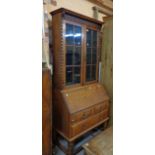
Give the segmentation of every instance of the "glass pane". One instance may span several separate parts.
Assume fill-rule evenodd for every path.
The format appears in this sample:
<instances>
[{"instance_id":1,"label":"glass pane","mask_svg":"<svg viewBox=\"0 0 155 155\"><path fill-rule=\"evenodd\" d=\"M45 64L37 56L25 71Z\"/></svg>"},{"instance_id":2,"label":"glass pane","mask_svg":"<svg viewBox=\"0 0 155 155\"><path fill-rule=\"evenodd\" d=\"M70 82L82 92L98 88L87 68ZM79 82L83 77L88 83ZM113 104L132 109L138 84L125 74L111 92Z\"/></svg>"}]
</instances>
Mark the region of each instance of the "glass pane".
<instances>
[{"instance_id":1,"label":"glass pane","mask_svg":"<svg viewBox=\"0 0 155 155\"><path fill-rule=\"evenodd\" d=\"M87 66L86 71L86 81L91 81L91 66Z\"/></svg>"},{"instance_id":2,"label":"glass pane","mask_svg":"<svg viewBox=\"0 0 155 155\"><path fill-rule=\"evenodd\" d=\"M80 65L81 63L81 47L75 47L74 60L74 65Z\"/></svg>"},{"instance_id":3,"label":"glass pane","mask_svg":"<svg viewBox=\"0 0 155 155\"><path fill-rule=\"evenodd\" d=\"M74 38L73 29L73 25L69 24L66 24L66 32L65 36L66 40L66 44L69 44L70 45L74 44Z\"/></svg>"},{"instance_id":4,"label":"glass pane","mask_svg":"<svg viewBox=\"0 0 155 155\"><path fill-rule=\"evenodd\" d=\"M78 67L74 67L74 76L73 74L74 78L74 83L80 83L80 66Z\"/></svg>"},{"instance_id":5,"label":"glass pane","mask_svg":"<svg viewBox=\"0 0 155 155\"><path fill-rule=\"evenodd\" d=\"M96 47L97 45L97 31L93 31L93 47Z\"/></svg>"},{"instance_id":6,"label":"glass pane","mask_svg":"<svg viewBox=\"0 0 155 155\"><path fill-rule=\"evenodd\" d=\"M81 45L81 35L82 37L81 31L81 27L77 26L75 26L74 28L75 34L74 32L75 44L77 45Z\"/></svg>"},{"instance_id":7,"label":"glass pane","mask_svg":"<svg viewBox=\"0 0 155 155\"><path fill-rule=\"evenodd\" d=\"M87 48L87 59L86 57L87 64L91 64L91 48Z\"/></svg>"},{"instance_id":8,"label":"glass pane","mask_svg":"<svg viewBox=\"0 0 155 155\"><path fill-rule=\"evenodd\" d=\"M66 70L66 81L67 85L72 84L72 80L73 82L72 77L72 73L73 75L72 71L72 67L67 67Z\"/></svg>"},{"instance_id":9,"label":"glass pane","mask_svg":"<svg viewBox=\"0 0 155 155\"><path fill-rule=\"evenodd\" d=\"M92 80L96 80L96 65L93 65L92 68Z\"/></svg>"},{"instance_id":10,"label":"glass pane","mask_svg":"<svg viewBox=\"0 0 155 155\"><path fill-rule=\"evenodd\" d=\"M74 47L72 46L67 46L66 49L66 65L72 65L73 63L73 57Z\"/></svg>"},{"instance_id":11,"label":"glass pane","mask_svg":"<svg viewBox=\"0 0 155 155\"><path fill-rule=\"evenodd\" d=\"M97 60L97 53L96 48L93 48L92 51L92 64L96 64Z\"/></svg>"},{"instance_id":12,"label":"glass pane","mask_svg":"<svg viewBox=\"0 0 155 155\"><path fill-rule=\"evenodd\" d=\"M87 44L86 42L87 46L87 47L91 47L91 30L89 29L87 29L87 34L86 39L87 37Z\"/></svg>"}]
</instances>

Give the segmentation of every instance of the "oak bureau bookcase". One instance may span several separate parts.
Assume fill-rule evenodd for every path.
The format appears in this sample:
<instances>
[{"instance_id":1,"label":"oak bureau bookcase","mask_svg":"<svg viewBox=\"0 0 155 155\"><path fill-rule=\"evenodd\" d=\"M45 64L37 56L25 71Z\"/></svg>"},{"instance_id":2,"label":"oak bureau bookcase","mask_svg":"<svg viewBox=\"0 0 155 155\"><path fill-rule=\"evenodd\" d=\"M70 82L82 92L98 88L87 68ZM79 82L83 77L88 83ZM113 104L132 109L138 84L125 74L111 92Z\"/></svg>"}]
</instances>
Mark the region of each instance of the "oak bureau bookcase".
<instances>
[{"instance_id":1,"label":"oak bureau bookcase","mask_svg":"<svg viewBox=\"0 0 155 155\"><path fill-rule=\"evenodd\" d=\"M73 142L78 138L87 132L96 127L102 124L107 124L109 117L109 98L103 86L98 83L99 58L100 42L100 30L103 23L97 20L63 8L61 8L52 12L51 11L52 19L52 36L53 40L54 76L54 92L53 99L54 108L53 106L54 118L54 127L57 134L64 138L68 141L68 148L66 151L61 144L58 144L61 149L68 154L73 154Z\"/></svg>"}]
</instances>

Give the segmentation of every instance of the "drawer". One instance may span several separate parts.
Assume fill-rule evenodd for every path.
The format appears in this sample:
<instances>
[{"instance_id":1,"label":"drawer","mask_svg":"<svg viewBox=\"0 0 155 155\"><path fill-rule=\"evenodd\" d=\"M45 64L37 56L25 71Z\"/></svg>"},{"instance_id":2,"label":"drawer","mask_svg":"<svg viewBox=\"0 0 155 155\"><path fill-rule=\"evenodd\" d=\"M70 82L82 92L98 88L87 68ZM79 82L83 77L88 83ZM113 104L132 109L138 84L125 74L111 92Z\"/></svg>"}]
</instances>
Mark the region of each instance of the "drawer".
<instances>
[{"instance_id":1,"label":"drawer","mask_svg":"<svg viewBox=\"0 0 155 155\"><path fill-rule=\"evenodd\" d=\"M99 117L101 118L99 118L101 121L107 118L108 116L108 109L105 109L102 113L98 114L101 115Z\"/></svg>"},{"instance_id":2,"label":"drawer","mask_svg":"<svg viewBox=\"0 0 155 155\"><path fill-rule=\"evenodd\" d=\"M93 113L93 108L89 108L89 109L79 112L75 114L71 115L71 123L76 123L86 119L92 115Z\"/></svg>"},{"instance_id":3,"label":"drawer","mask_svg":"<svg viewBox=\"0 0 155 155\"><path fill-rule=\"evenodd\" d=\"M108 109L108 104L109 106L108 101L107 101L105 102L104 102L95 106L94 109L94 114L98 113L105 110L107 107Z\"/></svg>"},{"instance_id":4,"label":"drawer","mask_svg":"<svg viewBox=\"0 0 155 155\"><path fill-rule=\"evenodd\" d=\"M105 112L98 113L100 114L94 115L94 116L87 119L77 124L71 126L71 131L72 135L71 133L72 136L76 136L76 135L81 133L86 130L90 128L94 125L105 119L107 116L106 114L108 113L104 111Z\"/></svg>"}]
</instances>

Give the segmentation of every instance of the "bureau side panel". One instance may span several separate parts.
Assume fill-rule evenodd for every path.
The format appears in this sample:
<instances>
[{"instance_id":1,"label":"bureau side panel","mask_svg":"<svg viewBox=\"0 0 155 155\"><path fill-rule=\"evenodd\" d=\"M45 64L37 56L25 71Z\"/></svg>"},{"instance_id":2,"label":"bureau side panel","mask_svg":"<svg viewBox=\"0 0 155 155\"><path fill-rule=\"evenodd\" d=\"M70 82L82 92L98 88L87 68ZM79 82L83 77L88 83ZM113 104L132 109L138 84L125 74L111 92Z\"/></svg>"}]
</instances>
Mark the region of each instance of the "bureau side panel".
<instances>
[{"instance_id":1,"label":"bureau side panel","mask_svg":"<svg viewBox=\"0 0 155 155\"><path fill-rule=\"evenodd\" d=\"M55 89L54 92L54 112L53 110L54 114L54 125L56 129L62 133L67 137L69 136L69 113L65 103L64 102L63 97L62 99L62 95L60 91L60 90Z\"/></svg>"}]
</instances>

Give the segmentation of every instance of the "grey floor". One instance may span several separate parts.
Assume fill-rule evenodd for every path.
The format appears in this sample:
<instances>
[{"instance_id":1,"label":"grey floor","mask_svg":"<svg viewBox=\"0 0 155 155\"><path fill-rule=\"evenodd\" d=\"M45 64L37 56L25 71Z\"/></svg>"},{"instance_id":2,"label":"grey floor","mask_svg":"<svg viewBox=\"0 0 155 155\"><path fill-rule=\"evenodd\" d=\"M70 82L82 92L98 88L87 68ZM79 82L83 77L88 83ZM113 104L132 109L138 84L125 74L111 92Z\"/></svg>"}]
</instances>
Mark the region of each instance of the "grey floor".
<instances>
[{"instance_id":1,"label":"grey floor","mask_svg":"<svg viewBox=\"0 0 155 155\"><path fill-rule=\"evenodd\" d=\"M53 154L56 155L64 155L66 154L62 151L56 146ZM85 155L85 154L84 150L82 150L77 154L75 155Z\"/></svg>"},{"instance_id":2,"label":"grey floor","mask_svg":"<svg viewBox=\"0 0 155 155\"><path fill-rule=\"evenodd\" d=\"M100 130L95 130L97 131L93 132L92 131L86 134L82 140L75 145L74 150L75 150L81 146L86 143L95 136L102 131ZM65 155L65 154L59 147L55 146L53 153L55 155ZM60 142L66 149L67 147L67 141L63 140L61 140ZM84 150L81 150L80 152L75 155L85 155L85 154Z\"/></svg>"}]
</instances>

